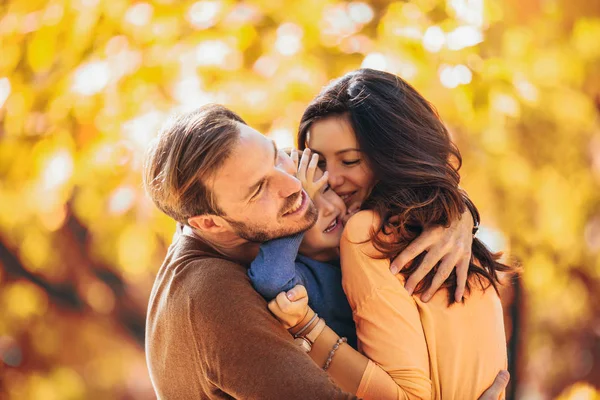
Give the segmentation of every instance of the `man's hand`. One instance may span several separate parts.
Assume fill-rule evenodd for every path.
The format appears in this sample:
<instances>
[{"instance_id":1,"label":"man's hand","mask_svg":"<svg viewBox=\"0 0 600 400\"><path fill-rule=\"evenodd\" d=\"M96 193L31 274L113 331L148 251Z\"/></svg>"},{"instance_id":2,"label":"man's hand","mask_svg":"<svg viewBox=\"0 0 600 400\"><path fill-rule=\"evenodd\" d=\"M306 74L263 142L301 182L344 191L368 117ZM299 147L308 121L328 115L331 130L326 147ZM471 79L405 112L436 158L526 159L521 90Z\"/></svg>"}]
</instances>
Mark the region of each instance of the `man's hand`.
<instances>
[{"instance_id":1,"label":"man's hand","mask_svg":"<svg viewBox=\"0 0 600 400\"><path fill-rule=\"evenodd\" d=\"M315 180L315 174L317 169L318 159L318 154L311 154L310 149L306 148L303 152L298 165L298 153L296 149L292 150L291 157L296 167L297 173L297 178L301 181L303 188L307 193L311 199L314 199L317 193L327 184L328 178L328 174L326 170L319 179Z\"/></svg>"},{"instance_id":2,"label":"man's hand","mask_svg":"<svg viewBox=\"0 0 600 400\"><path fill-rule=\"evenodd\" d=\"M486 390L479 398L479 400L496 400L500 399L504 400L505 396L505 391L508 384L510 378L510 374L505 370L501 370L498 374L493 383L491 387Z\"/></svg>"},{"instance_id":3,"label":"man's hand","mask_svg":"<svg viewBox=\"0 0 600 400\"><path fill-rule=\"evenodd\" d=\"M305 287L301 285L297 285L289 291L278 293L280 294L267 305L269 309L283 325L287 329L292 328L302 321L308 312L308 295Z\"/></svg>"},{"instance_id":4,"label":"man's hand","mask_svg":"<svg viewBox=\"0 0 600 400\"><path fill-rule=\"evenodd\" d=\"M412 260L424 251L427 253L418 269L410 276L404 286L411 295L418 284L434 267L437 263L441 261L430 288L421 296L421 300L425 302L429 301L455 268L457 269L457 288L455 294L456 301L460 303L464 294L471 257L471 249L473 238L472 230L474 222L468 209L462 215L460 219L453 221L448 228L437 226L426 229L401 253L392 261L390 268L392 273L397 274Z\"/></svg>"}]
</instances>

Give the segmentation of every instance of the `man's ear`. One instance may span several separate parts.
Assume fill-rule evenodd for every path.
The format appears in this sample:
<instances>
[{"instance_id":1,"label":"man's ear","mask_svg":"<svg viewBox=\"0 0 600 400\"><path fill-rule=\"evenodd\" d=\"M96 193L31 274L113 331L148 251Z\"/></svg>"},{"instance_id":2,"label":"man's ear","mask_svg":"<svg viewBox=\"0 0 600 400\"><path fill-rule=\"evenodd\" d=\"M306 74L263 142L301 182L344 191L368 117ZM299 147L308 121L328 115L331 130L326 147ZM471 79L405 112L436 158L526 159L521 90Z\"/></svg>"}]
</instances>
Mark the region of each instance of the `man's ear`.
<instances>
[{"instance_id":1,"label":"man's ear","mask_svg":"<svg viewBox=\"0 0 600 400\"><path fill-rule=\"evenodd\" d=\"M219 233L226 232L231 230L228 223L222 217L214 215L201 215L189 218L188 219L188 223L192 228L201 232L208 233Z\"/></svg>"}]
</instances>

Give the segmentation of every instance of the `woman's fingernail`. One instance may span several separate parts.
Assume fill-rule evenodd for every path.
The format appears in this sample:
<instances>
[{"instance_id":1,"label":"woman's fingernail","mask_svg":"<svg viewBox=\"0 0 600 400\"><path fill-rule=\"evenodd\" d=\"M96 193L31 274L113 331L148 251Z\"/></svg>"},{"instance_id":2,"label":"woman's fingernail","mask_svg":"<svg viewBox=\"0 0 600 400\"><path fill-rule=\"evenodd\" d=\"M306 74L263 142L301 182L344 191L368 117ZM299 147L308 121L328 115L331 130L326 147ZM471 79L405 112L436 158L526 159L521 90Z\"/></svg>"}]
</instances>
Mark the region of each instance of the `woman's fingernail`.
<instances>
[{"instance_id":1,"label":"woman's fingernail","mask_svg":"<svg viewBox=\"0 0 600 400\"><path fill-rule=\"evenodd\" d=\"M393 264L390 268L391 273L394 275L396 275L399 271L398 267L394 265Z\"/></svg>"},{"instance_id":2,"label":"woman's fingernail","mask_svg":"<svg viewBox=\"0 0 600 400\"><path fill-rule=\"evenodd\" d=\"M290 300L292 300L294 298L295 294L293 291L289 291L288 293L287 291L286 297Z\"/></svg>"}]
</instances>

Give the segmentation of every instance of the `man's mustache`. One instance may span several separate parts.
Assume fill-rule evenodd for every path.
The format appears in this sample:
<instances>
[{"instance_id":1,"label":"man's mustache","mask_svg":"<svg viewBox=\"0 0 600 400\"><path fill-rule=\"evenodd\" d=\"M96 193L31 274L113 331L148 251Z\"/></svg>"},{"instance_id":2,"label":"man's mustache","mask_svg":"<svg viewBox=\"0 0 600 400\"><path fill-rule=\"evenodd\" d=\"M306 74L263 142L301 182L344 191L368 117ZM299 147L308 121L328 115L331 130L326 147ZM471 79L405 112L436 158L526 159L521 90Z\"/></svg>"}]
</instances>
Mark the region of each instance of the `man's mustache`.
<instances>
[{"instance_id":1,"label":"man's mustache","mask_svg":"<svg viewBox=\"0 0 600 400\"><path fill-rule=\"evenodd\" d=\"M286 199L284 204L281 209L281 215L283 215L295 205L298 199L302 194L302 188L300 191L292 195L291 195Z\"/></svg>"}]
</instances>

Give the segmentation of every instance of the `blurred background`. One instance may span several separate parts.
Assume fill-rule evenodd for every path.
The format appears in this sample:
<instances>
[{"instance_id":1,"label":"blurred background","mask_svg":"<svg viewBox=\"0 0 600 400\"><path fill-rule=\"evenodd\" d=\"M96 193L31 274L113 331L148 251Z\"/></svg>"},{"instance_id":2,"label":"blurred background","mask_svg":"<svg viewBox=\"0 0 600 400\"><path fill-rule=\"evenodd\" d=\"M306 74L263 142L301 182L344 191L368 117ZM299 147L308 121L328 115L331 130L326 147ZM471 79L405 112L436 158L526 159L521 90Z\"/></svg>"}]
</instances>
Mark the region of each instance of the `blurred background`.
<instances>
[{"instance_id":1,"label":"blurred background","mask_svg":"<svg viewBox=\"0 0 600 400\"><path fill-rule=\"evenodd\" d=\"M174 223L156 210L141 188L141 167L145 148L168 115L210 102L221 102L239 113L250 125L272 137L282 146L292 145L302 110L327 81L362 66L391 71L408 80L437 107L463 153L462 185L481 210L483 225L480 235L493 249L504 250L525 269L520 279L506 287L504 295L512 377L510 399L600 399L600 371L600 51L600 0L478 0L358 1L306 0L302 1L232 0L131 2L123 0L0 0L0 399L154 399L143 353L145 308L153 280L174 231Z\"/></svg>"}]
</instances>

